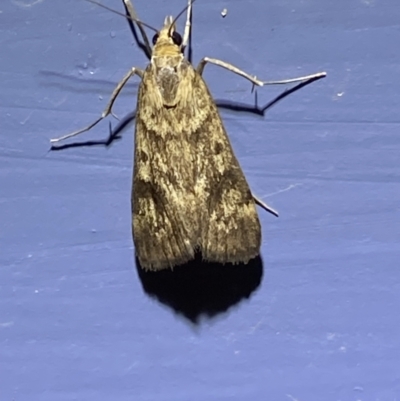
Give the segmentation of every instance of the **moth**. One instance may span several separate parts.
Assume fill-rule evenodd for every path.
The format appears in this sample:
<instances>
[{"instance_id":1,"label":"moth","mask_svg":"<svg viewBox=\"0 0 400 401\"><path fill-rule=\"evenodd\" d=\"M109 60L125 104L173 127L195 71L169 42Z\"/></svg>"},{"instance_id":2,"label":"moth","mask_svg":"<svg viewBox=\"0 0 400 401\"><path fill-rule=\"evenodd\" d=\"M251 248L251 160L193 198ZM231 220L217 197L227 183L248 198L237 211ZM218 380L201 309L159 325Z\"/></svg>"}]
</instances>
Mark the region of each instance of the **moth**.
<instances>
[{"instance_id":1,"label":"moth","mask_svg":"<svg viewBox=\"0 0 400 401\"><path fill-rule=\"evenodd\" d=\"M56 142L75 136L90 129L111 113L113 103L127 81L135 74L141 78L137 100L133 179L131 201L133 240L137 257L142 268L155 271L174 267L194 259L196 253L200 253L203 260L225 264L247 263L260 254L261 238L261 227L256 208L256 203L272 214L278 215L275 211L253 195L231 145L216 105L202 76L205 66L211 64L221 67L246 79L257 86L314 80L324 77L325 72L282 81L261 81L227 62L205 56L195 69L184 55L190 37L192 0L188 0L185 27L183 37L177 32L175 23L178 17L167 16L161 29L157 30L140 21L130 0L123 0L128 17L139 29L150 62L144 70L134 67L128 72L115 89L107 106L100 118L85 128L51 141ZM155 31L151 47L144 26Z\"/></svg>"}]
</instances>

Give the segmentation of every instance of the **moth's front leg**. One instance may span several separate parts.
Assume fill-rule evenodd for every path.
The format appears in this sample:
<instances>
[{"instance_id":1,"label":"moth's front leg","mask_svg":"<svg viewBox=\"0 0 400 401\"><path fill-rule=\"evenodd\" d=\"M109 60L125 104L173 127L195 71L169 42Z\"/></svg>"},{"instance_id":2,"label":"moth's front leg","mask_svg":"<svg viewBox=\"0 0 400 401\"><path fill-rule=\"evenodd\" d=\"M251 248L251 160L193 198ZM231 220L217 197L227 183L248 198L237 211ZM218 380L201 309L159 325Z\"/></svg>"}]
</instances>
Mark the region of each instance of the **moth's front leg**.
<instances>
[{"instance_id":1,"label":"moth's front leg","mask_svg":"<svg viewBox=\"0 0 400 401\"><path fill-rule=\"evenodd\" d=\"M188 44L190 35L191 33L191 22L192 8L192 4L193 0L188 0L187 11L185 27L183 36L181 48L183 52Z\"/></svg>"},{"instance_id":2,"label":"moth's front leg","mask_svg":"<svg viewBox=\"0 0 400 401\"><path fill-rule=\"evenodd\" d=\"M152 52L149 40L145 31L143 27L131 1L132 0L123 0L124 5L127 13L127 17L133 22L131 23L136 23L138 26L144 43L146 54L149 60L151 57Z\"/></svg>"}]
</instances>

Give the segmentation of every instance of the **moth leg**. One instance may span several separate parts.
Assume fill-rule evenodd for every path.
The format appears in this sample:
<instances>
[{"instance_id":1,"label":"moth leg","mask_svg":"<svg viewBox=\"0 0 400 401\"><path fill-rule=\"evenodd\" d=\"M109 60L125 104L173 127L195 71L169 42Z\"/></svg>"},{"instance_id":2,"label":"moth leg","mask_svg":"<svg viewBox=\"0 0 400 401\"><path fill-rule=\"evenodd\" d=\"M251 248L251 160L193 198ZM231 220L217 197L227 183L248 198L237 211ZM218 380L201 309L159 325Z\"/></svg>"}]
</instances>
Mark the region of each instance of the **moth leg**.
<instances>
[{"instance_id":1,"label":"moth leg","mask_svg":"<svg viewBox=\"0 0 400 401\"><path fill-rule=\"evenodd\" d=\"M137 24L139 29L146 48L147 55L151 55L152 52L149 40L145 31L140 21L131 1L132 0L123 0L126 9L131 20Z\"/></svg>"},{"instance_id":2,"label":"moth leg","mask_svg":"<svg viewBox=\"0 0 400 401\"><path fill-rule=\"evenodd\" d=\"M256 204L257 204L266 211L276 216L277 217L279 217L279 215L277 211L268 205L253 194L252 195L252 196Z\"/></svg>"},{"instance_id":3,"label":"moth leg","mask_svg":"<svg viewBox=\"0 0 400 401\"><path fill-rule=\"evenodd\" d=\"M143 74L143 71L137 68L132 68L123 78L118 84L114 90L106 107L99 118L89 125L84 128L58 138L49 139L51 143L55 143L78 135L88 131L96 125L102 120L110 114L112 114L112 108L114 103L120 92L124 86L131 77L136 74L142 78Z\"/></svg>"},{"instance_id":4,"label":"moth leg","mask_svg":"<svg viewBox=\"0 0 400 401\"><path fill-rule=\"evenodd\" d=\"M187 11L186 23L185 26L183 38L181 47L183 52L187 45L189 40L191 28L191 22L192 4L192 0L188 0Z\"/></svg>"},{"instance_id":5,"label":"moth leg","mask_svg":"<svg viewBox=\"0 0 400 401\"><path fill-rule=\"evenodd\" d=\"M243 77L251 82L255 85L259 86L270 85L288 84L290 83L311 81L322 78L326 76L326 72L321 72L314 74L290 79L275 81L262 81L257 79L256 76L252 76L240 69L232 65L221 60L205 57L200 62L197 68L197 71L201 76L207 63L210 63L219 66L228 70L238 75ZM255 196L253 193L252 196L255 202L266 211L278 217L278 212Z\"/></svg>"},{"instance_id":6,"label":"moth leg","mask_svg":"<svg viewBox=\"0 0 400 401\"><path fill-rule=\"evenodd\" d=\"M253 83L253 84L258 86L271 85L287 84L297 82L319 79L326 76L326 72L320 72L318 73L300 77L283 80L273 81L264 81L258 80L256 76L251 76L251 75L236 67L229 63L214 58L204 57L200 62L197 68L197 72L202 75L205 65L209 63L219 66L228 70L238 75L243 77Z\"/></svg>"}]
</instances>

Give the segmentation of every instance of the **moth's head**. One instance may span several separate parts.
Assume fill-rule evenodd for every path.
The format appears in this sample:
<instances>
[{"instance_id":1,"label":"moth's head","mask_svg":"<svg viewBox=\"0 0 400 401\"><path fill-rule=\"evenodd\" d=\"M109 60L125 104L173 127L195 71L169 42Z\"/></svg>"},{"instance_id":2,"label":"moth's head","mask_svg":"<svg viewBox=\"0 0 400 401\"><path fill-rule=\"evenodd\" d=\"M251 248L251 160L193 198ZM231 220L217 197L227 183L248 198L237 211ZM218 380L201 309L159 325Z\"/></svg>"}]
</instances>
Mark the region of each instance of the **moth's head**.
<instances>
[{"instance_id":1,"label":"moth's head","mask_svg":"<svg viewBox=\"0 0 400 401\"><path fill-rule=\"evenodd\" d=\"M153 37L153 43L154 47L153 52L155 53L174 54L182 52L182 37L175 29L175 24L172 16L167 16L164 21L164 25Z\"/></svg>"}]
</instances>

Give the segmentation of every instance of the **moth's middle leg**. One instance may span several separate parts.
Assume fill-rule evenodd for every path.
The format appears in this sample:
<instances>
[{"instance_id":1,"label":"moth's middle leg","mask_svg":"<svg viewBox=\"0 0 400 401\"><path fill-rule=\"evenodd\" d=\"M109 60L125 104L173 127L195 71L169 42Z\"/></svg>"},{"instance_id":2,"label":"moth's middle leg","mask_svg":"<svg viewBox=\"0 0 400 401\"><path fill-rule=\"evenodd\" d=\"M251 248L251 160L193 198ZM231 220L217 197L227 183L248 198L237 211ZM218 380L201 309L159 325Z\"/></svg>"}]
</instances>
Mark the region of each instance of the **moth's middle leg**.
<instances>
[{"instance_id":1,"label":"moth's middle leg","mask_svg":"<svg viewBox=\"0 0 400 401\"><path fill-rule=\"evenodd\" d=\"M204 57L200 62L197 68L197 71L201 76L205 67L207 63L210 63L219 66L240 76L248 80L257 86L286 84L305 81L314 80L325 77L327 73L321 72L305 76L288 79L284 80L270 81L262 81L240 69L231 64L218 59Z\"/></svg>"},{"instance_id":2,"label":"moth's middle leg","mask_svg":"<svg viewBox=\"0 0 400 401\"><path fill-rule=\"evenodd\" d=\"M85 127L81 129L68 134L61 137L51 139L50 142L54 143L76 136L80 134L88 131L96 125L102 120L110 114L112 114L112 108L114 103L120 92L129 79L135 74L142 78L143 76L143 71L140 69L134 67L128 72L118 84L114 90L106 107L99 118L92 123Z\"/></svg>"},{"instance_id":3,"label":"moth's middle leg","mask_svg":"<svg viewBox=\"0 0 400 401\"><path fill-rule=\"evenodd\" d=\"M205 65L209 62L216 65L220 66L245 78L249 80L254 84L260 86L264 85L263 81L259 81L257 78L252 76L232 65L223 61L206 57L202 59L197 68L197 72L201 75L203 72ZM253 194L252 195L254 200L256 204L257 204L261 207L266 211L278 217L279 215L277 211L268 205Z\"/></svg>"}]
</instances>

